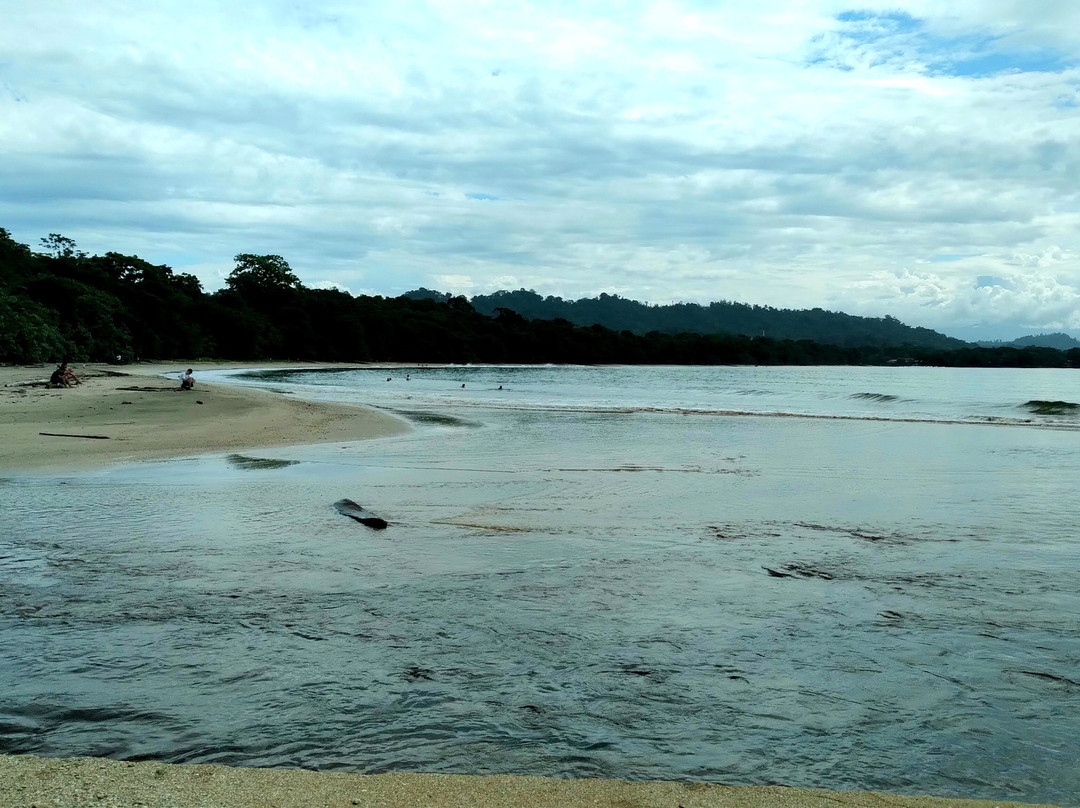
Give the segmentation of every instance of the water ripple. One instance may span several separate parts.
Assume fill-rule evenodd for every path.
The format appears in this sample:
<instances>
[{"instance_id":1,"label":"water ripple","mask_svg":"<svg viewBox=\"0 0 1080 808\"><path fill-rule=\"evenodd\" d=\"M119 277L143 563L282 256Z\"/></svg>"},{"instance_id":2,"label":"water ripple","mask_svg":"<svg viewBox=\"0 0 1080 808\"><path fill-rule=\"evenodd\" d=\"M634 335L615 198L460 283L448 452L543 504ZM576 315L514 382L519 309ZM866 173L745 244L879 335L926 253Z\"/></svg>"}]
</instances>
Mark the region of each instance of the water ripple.
<instances>
[{"instance_id":1,"label":"water ripple","mask_svg":"<svg viewBox=\"0 0 1080 808\"><path fill-rule=\"evenodd\" d=\"M12 480L0 488L0 751L373 771L408 770L708 780L951 794L1075 803L1080 732L1080 602L1073 572L1080 566L1071 503L1079 447L1072 434L905 424L887 429L845 422L690 419L661 414L606 418L578 414L531 420L513 414L471 430L438 424L416 438L276 451L284 462L246 470L225 456L52 480ZM393 526L377 536L338 516L329 505L343 496L373 505ZM55 528L78 513L77 530Z\"/></svg>"}]
</instances>

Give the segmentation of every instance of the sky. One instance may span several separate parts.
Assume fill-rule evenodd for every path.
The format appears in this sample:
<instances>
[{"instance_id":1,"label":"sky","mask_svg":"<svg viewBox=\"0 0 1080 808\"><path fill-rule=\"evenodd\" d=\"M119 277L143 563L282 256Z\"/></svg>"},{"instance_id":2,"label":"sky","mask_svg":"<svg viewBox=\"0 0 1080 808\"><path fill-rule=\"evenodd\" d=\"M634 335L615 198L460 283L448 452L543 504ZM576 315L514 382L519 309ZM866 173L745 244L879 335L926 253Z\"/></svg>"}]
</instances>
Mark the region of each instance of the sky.
<instances>
[{"instance_id":1,"label":"sky","mask_svg":"<svg viewBox=\"0 0 1080 808\"><path fill-rule=\"evenodd\" d=\"M752 2L526 2L515 0L336 2L165 0L4 0L0 40L0 226L34 249L49 232L71 237L86 253L121 252L195 274L209 292L222 286L237 253L281 254L306 285L393 296L420 286L469 296L520 287L570 299L607 293L654 303L726 300L788 308L822 308L897 319L968 339L1005 339L1046 330L1080 334L1080 3L1075 0L913 0L901 3L767 0Z\"/></svg>"}]
</instances>

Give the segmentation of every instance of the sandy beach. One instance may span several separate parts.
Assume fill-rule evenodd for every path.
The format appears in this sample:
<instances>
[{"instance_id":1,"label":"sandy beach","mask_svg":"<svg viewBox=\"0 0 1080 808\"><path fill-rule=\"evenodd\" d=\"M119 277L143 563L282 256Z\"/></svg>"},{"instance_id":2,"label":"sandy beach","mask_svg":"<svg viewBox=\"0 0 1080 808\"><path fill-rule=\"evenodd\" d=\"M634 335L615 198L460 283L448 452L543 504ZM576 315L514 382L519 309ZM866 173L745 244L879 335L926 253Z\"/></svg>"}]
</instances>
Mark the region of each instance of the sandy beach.
<instances>
[{"instance_id":1,"label":"sandy beach","mask_svg":"<svg viewBox=\"0 0 1080 808\"><path fill-rule=\"evenodd\" d=\"M99 365L72 366L82 383L71 388L53 389L44 385L54 367L0 367L0 471L40 471L90 468L104 464L276 446L358 440L400 433L409 429L402 421L377 410L297 400L260 390L199 382L199 370L266 365L258 364L185 363L181 364ZM179 391L176 373L193 366L197 382L193 391Z\"/></svg>"},{"instance_id":2,"label":"sandy beach","mask_svg":"<svg viewBox=\"0 0 1080 808\"><path fill-rule=\"evenodd\" d=\"M869 792L838 792L778 787L732 787L719 784L556 779L536 777L393 774L370 775L278 769L233 768L213 765L171 765L148 762L124 762L93 758L54 760L30 756L0 756L0 802L13 808L63 808L81 806L142 806L146 808L217 806L224 808L312 808L316 806L366 806L370 808L416 808L433 805L442 808L687 808L824 808L838 804L882 808L979 808L1020 806L1013 802L901 796Z\"/></svg>"}]
</instances>

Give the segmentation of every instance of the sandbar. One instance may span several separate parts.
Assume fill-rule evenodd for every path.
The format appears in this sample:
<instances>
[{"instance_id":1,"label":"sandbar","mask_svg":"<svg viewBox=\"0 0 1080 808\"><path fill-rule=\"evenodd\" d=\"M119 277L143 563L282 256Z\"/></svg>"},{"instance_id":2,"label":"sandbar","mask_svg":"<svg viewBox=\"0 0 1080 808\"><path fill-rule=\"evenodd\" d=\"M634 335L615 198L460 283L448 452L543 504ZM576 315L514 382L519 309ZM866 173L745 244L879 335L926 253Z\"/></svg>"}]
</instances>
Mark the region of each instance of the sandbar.
<instances>
[{"instance_id":1,"label":"sandbar","mask_svg":"<svg viewBox=\"0 0 1080 808\"><path fill-rule=\"evenodd\" d=\"M0 804L13 807L138 806L149 808L216 806L224 808L319 808L323 806L390 808L598 808L836 808L836 804L884 808L1006 808L1024 803L895 795L872 792L842 792L769 786L760 787L654 781L641 782L595 779L560 779L530 776L481 776L399 773L371 775L286 769L237 768L215 765L177 765L148 762L127 762L96 758L48 759L26 755L0 755Z\"/></svg>"},{"instance_id":2,"label":"sandbar","mask_svg":"<svg viewBox=\"0 0 1080 808\"><path fill-rule=\"evenodd\" d=\"M199 379L199 371L207 368L265 367L269 364L185 363L113 366L85 364L72 367L83 383L70 388L54 389L44 386L54 366L0 366L0 471L7 473L79 470L130 461L160 459L276 446L301 445L382 437L409 431L409 425L392 415L369 408L301 400L268 391L228 384L207 384ZM176 375L187 366L195 369L196 389L180 392Z\"/></svg>"}]
</instances>

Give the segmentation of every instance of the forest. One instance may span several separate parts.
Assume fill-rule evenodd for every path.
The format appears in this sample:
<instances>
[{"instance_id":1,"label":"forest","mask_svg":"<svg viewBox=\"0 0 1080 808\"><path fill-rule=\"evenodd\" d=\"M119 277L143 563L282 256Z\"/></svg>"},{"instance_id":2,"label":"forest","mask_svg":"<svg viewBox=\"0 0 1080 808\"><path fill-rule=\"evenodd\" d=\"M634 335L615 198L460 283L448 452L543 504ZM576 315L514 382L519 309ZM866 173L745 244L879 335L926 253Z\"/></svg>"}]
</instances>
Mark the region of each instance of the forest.
<instances>
[{"instance_id":1,"label":"forest","mask_svg":"<svg viewBox=\"0 0 1080 808\"><path fill-rule=\"evenodd\" d=\"M0 362L17 363L72 361L118 362L179 359L302 360L345 362L657 364L760 364L764 365L919 364L959 366L1080 367L1080 347L1065 351L1041 347L943 347L877 338L859 345L780 336L751 336L719 329L709 333L655 328L643 333L596 324L576 325L566 317L536 318L502 304L485 311L463 297L443 295L353 296L343 291L305 288L282 256L240 253L223 289L208 294L195 276L115 252L88 256L71 240L56 233L42 239L39 251L17 242L0 227ZM497 303L513 303L515 292L492 296Z\"/></svg>"}]
</instances>

